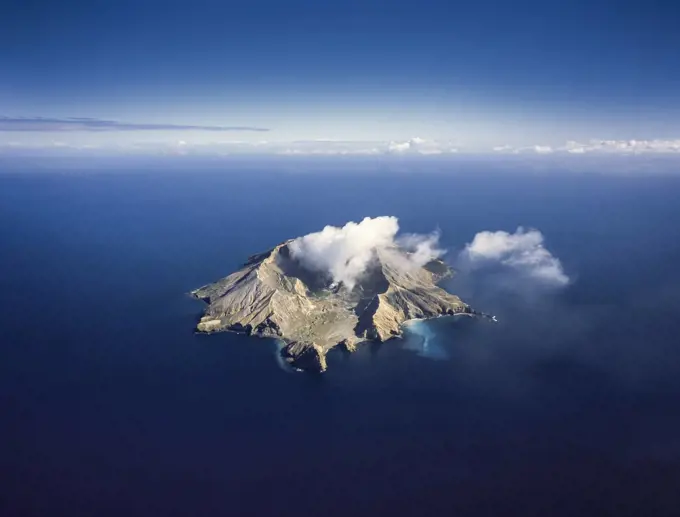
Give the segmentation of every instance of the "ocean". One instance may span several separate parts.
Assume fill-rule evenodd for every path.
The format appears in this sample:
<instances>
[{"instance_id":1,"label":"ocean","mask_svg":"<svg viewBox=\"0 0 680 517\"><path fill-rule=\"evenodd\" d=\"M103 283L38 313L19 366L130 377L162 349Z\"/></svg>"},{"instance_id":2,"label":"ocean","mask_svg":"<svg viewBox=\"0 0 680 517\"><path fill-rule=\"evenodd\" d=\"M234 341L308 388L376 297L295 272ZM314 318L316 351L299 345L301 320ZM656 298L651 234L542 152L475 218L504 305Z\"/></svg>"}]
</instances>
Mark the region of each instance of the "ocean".
<instances>
[{"instance_id":1,"label":"ocean","mask_svg":"<svg viewBox=\"0 0 680 517\"><path fill-rule=\"evenodd\" d=\"M117 168L3 169L0 178L0 516L369 515L548 516L672 516L680 511L680 177L671 175L484 170L455 167L419 172L371 167L359 170L311 170L272 163L255 167ZM414 324L402 339L362 346L354 355L331 351L328 371L320 375L289 372L276 360L276 342L228 333L206 336L192 333L203 306L186 293L232 272L250 255L290 238L365 216L396 215L404 232L429 232L439 227L450 261L478 231L537 228L545 235L547 248L560 259L572 282L564 288L546 291L498 284L495 278L460 274L446 284L475 308L497 315L499 323L454 316Z\"/></svg>"}]
</instances>

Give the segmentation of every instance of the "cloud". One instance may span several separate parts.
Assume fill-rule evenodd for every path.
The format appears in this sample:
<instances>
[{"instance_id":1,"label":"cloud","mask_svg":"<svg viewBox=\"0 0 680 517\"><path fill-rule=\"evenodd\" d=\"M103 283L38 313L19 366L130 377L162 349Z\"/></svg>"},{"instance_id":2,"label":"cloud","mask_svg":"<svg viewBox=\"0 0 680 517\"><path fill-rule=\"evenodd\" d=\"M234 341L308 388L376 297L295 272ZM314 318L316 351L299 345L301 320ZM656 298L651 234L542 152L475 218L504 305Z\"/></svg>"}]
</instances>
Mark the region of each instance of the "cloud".
<instances>
[{"instance_id":1,"label":"cloud","mask_svg":"<svg viewBox=\"0 0 680 517\"><path fill-rule=\"evenodd\" d=\"M515 147L508 145L494 146L492 150L497 153L505 153L516 154L525 153L546 154L550 154L554 152L554 150L551 146L543 145L533 145L529 146Z\"/></svg>"},{"instance_id":2,"label":"cloud","mask_svg":"<svg viewBox=\"0 0 680 517\"><path fill-rule=\"evenodd\" d=\"M427 140L419 137L415 137L406 141L400 142L392 141L387 144L387 148L385 152L388 154L409 154L432 155L438 155L446 153L456 153L458 148L451 148L451 142L441 142L433 140Z\"/></svg>"},{"instance_id":3,"label":"cloud","mask_svg":"<svg viewBox=\"0 0 680 517\"><path fill-rule=\"evenodd\" d=\"M411 149L412 145L411 141L404 142L390 142L388 145L387 152L394 153L402 153L407 151Z\"/></svg>"},{"instance_id":4,"label":"cloud","mask_svg":"<svg viewBox=\"0 0 680 517\"><path fill-rule=\"evenodd\" d=\"M336 284L342 282L347 288L352 289L358 280L367 269L379 251L383 259L394 260L393 265L399 267L420 266L445 253L438 246L439 232L426 235L411 234L396 238L399 229L398 218L390 216L382 216L374 218L366 217L359 223L349 222L342 227L326 226L322 231L309 234L294 240L289 246L292 256L308 269L327 273ZM397 246L410 252L406 260L403 255L392 252Z\"/></svg>"},{"instance_id":5,"label":"cloud","mask_svg":"<svg viewBox=\"0 0 680 517\"><path fill-rule=\"evenodd\" d=\"M623 154L658 153L675 153L680 152L680 139L672 139L666 140L662 139L646 140L598 140L594 139L584 144L573 141L568 141L564 149L570 152L584 153L589 152L616 153Z\"/></svg>"},{"instance_id":6,"label":"cloud","mask_svg":"<svg viewBox=\"0 0 680 517\"><path fill-rule=\"evenodd\" d=\"M165 124L147 123L127 123L109 120L93 118L56 118L34 117L14 117L0 116L0 131L17 132L66 132L81 131L92 132L115 131L121 132L126 131L150 131L157 130L162 131L189 130L212 131L218 132L223 131L243 131L266 132L270 129L250 126L224 126L202 125Z\"/></svg>"},{"instance_id":7,"label":"cloud","mask_svg":"<svg viewBox=\"0 0 680 517\"><path fill-rule=\"evenodd\" d=\"M408 251L410 261L421 267L433 260L444 255L445 251L439 247L439 240L442 233L438 230L428 234L406 234L398 237L396 241L397 246L404 250Z\"/></svg>"},{"instance_id":8,"label":"cloud","mask_svg":"<svg viewBox=\"0 0 680 517\"><path fill-rule=\"evenodd\" d=\"M264 155L289 157L293 160L308 157L321 160L343 159L347 162L364 157L370 163L380 161L404 164L422 158L423 162L438 162L488 157L495 164L513 165L520 161L548 167L558 163L560 167L579 168L592 171L595 160L616 159L616 172L650 170L650 162L659 170L663 166L667 172L677 172L677 160L680 156L680 139L656 140L592 140L584 142L571 140L562 145L548 145L540 144L523 146L501 145L484 149L466 147L459 142L448 140L433 140L416 137L403 140L343 140L327 138L311 140L259 140L240 134L238 140L218 131L260 131L265 129L244 127L131 124L91 119L13 119L0 117L0 153L5 155L58 154L113 156L145 154L149 155L224 156ZM210 130L215 138L207 139L205 133L184 131L180 139L165 135L164 140L155 135L156 140L149 140L150 130L175 129L177 137L181 129ZM55 141L63 142L61 146L56 145Z\"/></svg>"},{"instance_id":9,"label":"cloud","mask_svg":"<svg viewBox=\"0 0 680 517\"><path fill-rule=\"evenodd\" d=\"M278 154L290 156L341 156L354 155L361 156L381 154L379 149L375 148L343 149L309 149L305 150L301 149L289 148L277 153Z\"/></svg>"},{"instance_id":10,"label":"cloud","mask_svg":"<svg viewBox=\"0 0 680 517\"><path fill-rule=\"evenodd\" d=\"M313 140L288 142L284 147L275 149L276 154L291 156L352 156L381 155L404 156L427 156L458 153L458 148L453 146L452 142L429 140L416 137L403 141L347 141L331 139L317 139Z\"/></svg>"},{"instance_id":11,"label":"cloud","mask_svg":"<svg viewBox=\"0 0 680 517\"><path fill-rule=\"evenodd\" d=\"M499 265L511 269L525 277L536 280L545 285L558 287L567 285L570 280L564 271L560 260L554 256L544 246L544 235L536 229L525 230L520 226L514 234L503 231L490 232L486 231L477 233L470 244L469 242L461 254L461 258L473 269L488 266Z\"/></svg>"},{"instance_id":12,"label":"cloud","mask_svg":"<svg viewBox=\"0 0 680 517\"><path fill-rule=\"evenodd\" d=\"M592 139L584 143L572 140L561 146L555 147L544 145L536 145L516 147L508 145L497 146L492 148L494 152L501 153L518 154L523 153L546 154L556 153L579 154L591 153L624 155L680 153L680 139L628 140L610 140Z\"/></svg>"}]
</instances>

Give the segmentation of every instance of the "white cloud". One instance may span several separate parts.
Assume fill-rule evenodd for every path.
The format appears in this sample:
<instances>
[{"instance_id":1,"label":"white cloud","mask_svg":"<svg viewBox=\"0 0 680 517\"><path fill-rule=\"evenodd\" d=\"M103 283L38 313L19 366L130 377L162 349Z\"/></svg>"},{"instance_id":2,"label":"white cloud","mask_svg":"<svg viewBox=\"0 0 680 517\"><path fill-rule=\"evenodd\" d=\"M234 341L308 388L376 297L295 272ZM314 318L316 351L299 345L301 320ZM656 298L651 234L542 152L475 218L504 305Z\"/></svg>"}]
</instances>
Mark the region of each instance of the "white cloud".
<instances>
[{"instance_id":1,"label":"white cloud","mask_svg":"<svg viewBox=\"0 0 680 517\"><path fill-rule=\"evenodd\" d=\"M309 234L294 240L289 246L293 256L309 269L326 273L337 283L341 282L351 290L379 251L384 251L386 257L392 257L398 267L406 267L410 265L422 265L442 254L443 250L438 248L439 233L424 235L411 234L396 238L399 229L398 218L390 216L384 216L373 218L366 217L359 223L349 222L342 227L326 226L322 231ZM411 252L407 261L400 255L389 253L396 245Z\"/></svg>"},{"instance_id":2,"label":"white cloud","mask_svg":"<svg viewBox=\"0 0 680 517\"><path fill-rule=\"evenodd\" d=\"M406 142L390 142L388 145L387 152L400 153L406 152L411 149L412 145L411 140Z\"/></svg>"},{"instance_id":3,"label":"white cloud","mask_svg":"<svg viewBox=\"0 0 680 517\"><path fill-rule=\"evenodd\" d=\"M557 147L537 144L531 146L515 147L507 145L497 146L492 148L494 152L516 154L525 153L546 154L557 153L580 154L592 153L609 154L657 154L680 153L680 139L632 140L608 140L592 139L584 143L572 140L568 141L564 145Z\"/></svg>"},{"instance_id":4,"label":"white cloud","mask_svg":"<svg viewBox=\"0 0 680 517\"><path fill-rule=\"evenodd\" d=\"M419 137L401 140L348 141L329 138L290 141L264 140L203 139L189 134L167 141L141 140L121 142L99 141L97 134L90 132L84 139L73 133L59 137L57 141L41 139L29 135L21 139L14 137L4 142L0 140L0 150L5 154L29 155L33 152L46 154L117 155L154 155L183 154L189 156L254 155L323 156L384 156L393 158L427 156L433 157L472 154L478 155L491 154L504 156L519 155L523 157L573 157L576 164L580 155L633 157L640 155L652 157L664 155L671 159L680 157L680 139L622 140L595 139L582 141L571 140L561 145L546 142L523 146L500 145L483 149L467 147L456 141L427 139Z\"/></svg>"},{"instance_id":5,"label":"white cloud","mask_svg":"<svg viewBox=\"0 0 680 517\"><path fill-rule=\"evenodd\" d=\"M673 153L680 152L680 139L676 139L666 140L662 139L648 140L634 140L591 140L586 144L579 144L576 142L568 142L567 149L579 148L583 148L585 152L627 153L639 154L640 153Z\"/></svg>"},{"instance_id":6,"label":"white cloud","mask_svg":"<svg viewBox=\"0 0 680 517\"><path fill-rule=\"evenodd\" d=\"M519 147L515 147L508 145L494 146L492 150L497 153L505 153L516 154L525 153L546 154L554 153L554 149L550 146L544 145L536 145Z\"/></svg>"},{"instance_id":7,"label":"white cloud","mask_svg":"<svg viewBox=\"0 0 680 517\"><path fill-rule=\"evenodd\" d=\"M442 142L434 140L429 140L418 137L415 137L403 142L392 141L388 143L386 151L389 154L405 154L438 155L448 153L457 153L459 149L451 148L451 142Z\"/></svg>"},{"instance_id":8,"label":"white cloud","mask_svg":"<svg viewBox=\"0 0 680 517\"><path fill-rule=\"evenodd\" d=\"M281 155L314 156L336 156L359 155L374 155L381 154L380 150L376 148L369 148L365 149L309 149L305 150L299 149L286 149L277 153Z\"/></svg>"},{"instance_id":9,"label":"white cloud","mask_svg":"<svg viewBox=\"0 0 680 517\"><path fill-rule=\"evenodd\" d=\"M330 156L341 155L377 155L382 154L399 156L404 155L438 155L458 152L458 148L452 148L452 142L442 142L415 137L408 140L400 141L353 142L328 139L292 142L277 150L276 154L301 156L306 155L326 155Z\"/></svg>"},{"instance_id":10,"label":"white cloud","mask_svg":"<svg viewBox=\"0 0 680 517\"><path fill-rule=\"evenodd\" d=\"M467 244L461 255L473 268L497 264L510 268L526 277L534 279L546 285L553 286L563 286L569 283L569 277L565 274L561 262L544 247L544 237L540 231L533 229L526 231L520 226L514 234L503 231L492 232L488 231L477 233L471 243Z\"/></svg>"},{"instance_id":11,"label":"white cloud","mask_svg":"<svg viewBox=\"0 0 680 517\"><path fill-rule=\"evenodd\" d=\"M396 243L400 248L406 250L410 253L409 257L412 262L421 267L434 259L443 256L446 251L439 247L440 231L438 230L427 235L417 234L406 234L397 238Z\"/></svg>"}]
</instances>

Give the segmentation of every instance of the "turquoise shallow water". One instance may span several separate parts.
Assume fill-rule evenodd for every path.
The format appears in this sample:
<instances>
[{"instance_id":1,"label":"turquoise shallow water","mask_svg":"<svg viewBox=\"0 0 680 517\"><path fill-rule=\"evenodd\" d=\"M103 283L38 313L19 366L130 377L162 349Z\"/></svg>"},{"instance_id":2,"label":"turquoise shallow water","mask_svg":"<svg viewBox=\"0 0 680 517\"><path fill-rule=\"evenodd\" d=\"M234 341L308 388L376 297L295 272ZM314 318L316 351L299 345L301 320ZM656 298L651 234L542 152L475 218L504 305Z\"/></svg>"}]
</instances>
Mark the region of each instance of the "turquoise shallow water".
<instances>
[{"instance_id":1,"label":"turquoise shallow water","mask_svg":"<svg viewBox=\"0 0 680 517\"><path fill-rule=\"evenodd\" d=\"M448 354L442 344L437 342L437 337L432 327L432 323L420 320L409 321L405 326L405 334L402 346L404 349L414 351L420 356L436 360L445 360L449 358Z\"/></svg>"}]
</instances>

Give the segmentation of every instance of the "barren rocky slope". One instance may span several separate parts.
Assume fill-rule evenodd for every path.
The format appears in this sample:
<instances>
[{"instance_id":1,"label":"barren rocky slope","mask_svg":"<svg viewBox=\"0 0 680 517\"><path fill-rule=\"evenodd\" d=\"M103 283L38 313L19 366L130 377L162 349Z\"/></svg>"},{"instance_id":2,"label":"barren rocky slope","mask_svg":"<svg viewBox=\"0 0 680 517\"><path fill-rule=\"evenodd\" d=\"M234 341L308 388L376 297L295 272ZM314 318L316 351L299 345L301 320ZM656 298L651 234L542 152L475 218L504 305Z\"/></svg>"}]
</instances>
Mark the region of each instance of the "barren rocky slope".
<instances>
[{"instance_id":1,"label":"barren rocky slope","mask_svg":"<svg viewBox=\"0 0 680 517\"><path fill-rule=\"evenodd\" d=\"M438 281L452 273L442 260L432 260L422 268L409 261L409 254L397 248L376 250L369 268L351 290L318 273L307 270L293 258L287 241L264 253L252 256L242 269L218 281L195 290L190 294L208 304L204 314L197 326L197 331L207 333L229 330L265 337L279 338L287 344L280 353L290 364L301 369L322 371L326 369L326 352L339 344L352 352L358 343L367 340L383 341L401 335L401 324L409 319L434 317L439 315L472 312L459 298L435 285Z\"/></svg>"}]
</instances>

